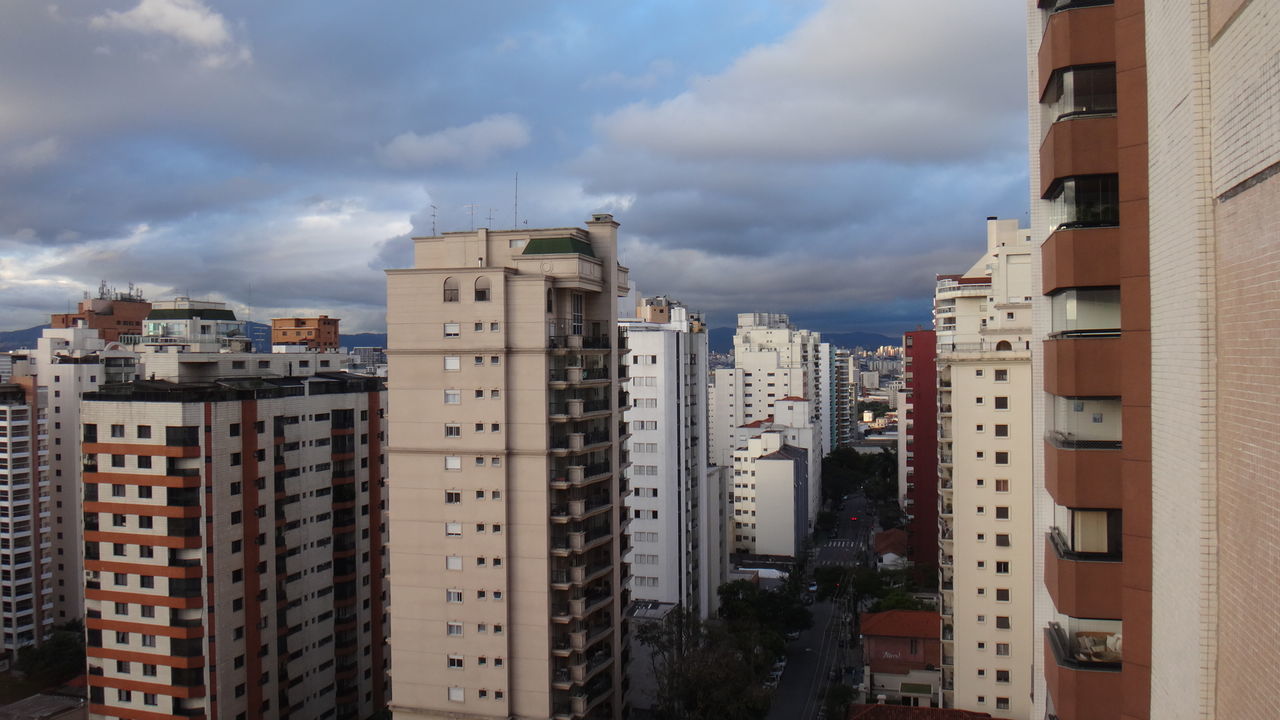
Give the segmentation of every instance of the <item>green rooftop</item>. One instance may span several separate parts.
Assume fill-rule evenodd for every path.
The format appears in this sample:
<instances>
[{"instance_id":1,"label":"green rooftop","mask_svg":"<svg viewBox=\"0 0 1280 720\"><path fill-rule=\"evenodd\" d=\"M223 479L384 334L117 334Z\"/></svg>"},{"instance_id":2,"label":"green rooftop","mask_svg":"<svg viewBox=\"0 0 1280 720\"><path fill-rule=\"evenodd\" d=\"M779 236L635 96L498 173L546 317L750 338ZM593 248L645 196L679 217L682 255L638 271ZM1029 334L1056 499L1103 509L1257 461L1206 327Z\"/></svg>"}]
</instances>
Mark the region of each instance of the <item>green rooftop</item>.
<instances>
[{"instance_id":1,"label":"green rooftop","mask_svg":"<svg viewBox=\"0 0 1280 720\"><path fill-rule=\"evenodd\" d=\"M596 257L589 242L575 237L551 237L549 238L534 238L528 242L522 254L527 255L552 254L578 254L590 257Z\"/></svg>"}]
</instances>

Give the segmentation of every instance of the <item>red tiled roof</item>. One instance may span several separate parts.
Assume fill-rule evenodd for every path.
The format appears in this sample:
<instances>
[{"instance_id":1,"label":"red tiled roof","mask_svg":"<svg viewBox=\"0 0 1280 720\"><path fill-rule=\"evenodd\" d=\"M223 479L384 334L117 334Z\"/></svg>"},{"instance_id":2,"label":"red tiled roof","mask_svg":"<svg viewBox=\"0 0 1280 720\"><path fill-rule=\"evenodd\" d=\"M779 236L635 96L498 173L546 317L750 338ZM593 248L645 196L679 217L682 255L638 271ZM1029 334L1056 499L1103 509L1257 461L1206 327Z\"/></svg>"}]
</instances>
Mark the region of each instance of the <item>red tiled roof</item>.
<instances>
[{"instance_id":1,"label":"red tiled roof","mask_svg":"<svg viewBox=\"0 0 1280 720\"><path fill-rule=\"evenodd\" d=\"M991 714L979 712L948 708L914 707L888 704L878 705L854 704L849 707L845 720L974 720L992 718Z\"/></svg>"},{"instance_id":2,"label":"red tiled roof","mask_svg":"<svg viewBox=\"0 0 1280 720\"><path fill-rule=\"evenodd\" d=\"M797 396L786 396L788 397L781 398L780 401L807 401L807 399L803 397Z\"/></svg>"},{"instance_id":3,"label":"red tiled roof","mask_svg":"<svg viewBox=\"0 0 1280 720\"><path fill-rule=\"evenodd\" d=\"M941 615L935 611L913 610L892 610L879 613L862 613L861 618L861 631L863 636L909 637L927 639L940 639Z\"/></svg>"},{"instance_id":4,"label":"red tiled roof","mask_svg":"<svg viewBox=\"0 0 1280 720\"><path fill-rule=\"evenodd\" d=\"M769 415L769 417L739 426L739 427L744 428L758 428L763 426L764 424L773 422L773 417Z\"/></svg>"},{"instance_id":5,"label":"red tiled roof","mask_svg":"<svg viewBox=\"0 0 1280 720\"><path fill-rule=\"evenodd\" d=\"M876 534L873 539L876 554L882 555L890 553L905 557L909 548L909 536L905 530L894 528Z\"/></svg>"}]
</instances>

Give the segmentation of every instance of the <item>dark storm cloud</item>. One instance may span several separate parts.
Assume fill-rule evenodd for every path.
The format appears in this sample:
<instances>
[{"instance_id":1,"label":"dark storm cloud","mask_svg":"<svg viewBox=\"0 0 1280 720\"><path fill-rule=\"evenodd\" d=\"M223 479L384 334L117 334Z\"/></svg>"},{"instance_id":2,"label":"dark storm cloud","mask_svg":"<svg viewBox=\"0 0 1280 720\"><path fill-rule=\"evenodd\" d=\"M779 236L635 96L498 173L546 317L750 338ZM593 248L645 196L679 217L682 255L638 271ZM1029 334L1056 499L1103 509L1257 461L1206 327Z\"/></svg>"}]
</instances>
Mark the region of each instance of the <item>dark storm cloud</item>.
<instances>
[{"instance_id":1,"label":"dark storm cloud","mask_svg":"<svg viewBox=\"0 0 1280 720\"><path fill-rule=\"evenodd\" d=\"M316 308L377 330L385 293L382 269L410 263L412 235L470 228L474 203L477 225L564 226L605 208L618 213L630 265L644 292L664 292L716 312L733 313L766 297L780 310L826 323L898 316L915 302L925 316L932 273L967 267L982 245L982 216L1020 216L1026 204L1022 13L997 0L910 3L840 0L743 0L731 6L667 0L617 5L582 0L467 3L386 2L377 11L325 2L295 9L247 0L76 0L55 5L15 4L0 28L0 229L0 303L13 312L12 326L31 325L104 277L119 286L136 280L155 298L171 293L214 296L263 309ZM520 172L520 217L514 217L513 178Z\"/></svg>"}]
</instances>

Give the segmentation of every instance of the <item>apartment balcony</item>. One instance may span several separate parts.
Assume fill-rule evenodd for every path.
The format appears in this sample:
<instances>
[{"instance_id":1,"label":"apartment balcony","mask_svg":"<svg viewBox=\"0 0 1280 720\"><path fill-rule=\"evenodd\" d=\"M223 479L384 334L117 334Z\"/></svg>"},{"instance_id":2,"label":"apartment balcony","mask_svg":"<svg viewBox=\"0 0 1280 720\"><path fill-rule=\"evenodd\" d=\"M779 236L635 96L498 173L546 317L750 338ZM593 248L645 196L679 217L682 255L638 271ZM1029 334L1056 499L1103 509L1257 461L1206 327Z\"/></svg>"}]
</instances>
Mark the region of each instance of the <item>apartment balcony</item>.
<instances>
[{"instance_id":1,"label":"apartment balcony","mask_svg":"<svg viewBox=\"0 0 1280 720\"><path fill-rule=\"evenodd\" d=\"M1042 275L1043 291L1047 294L1057 290L1075 287L1091 287L1118 286L1120 282L1122 235L1119 227L1100 227L1077 229L1061 229L1051 233L1042 246Z\"/></svg>"},{"instance_id":2,"label":"apartment balcony","mask_svg":"<svg viewBox=\"0 0 1280 720\"><path fill-rule=\"evenodd\" d=\"M1052 622L1045 630L1045 680L1057 716L1062 720L1118 720L1122 717L1120 700L1123 696L1124 686L1119 652L1107 648L1109 640L1113 646L1115 633L1100 631L1085 631L1071 632Z\"/></svg>"},{"instance_id":3,"label":"apartment balcony","mask_svg":"<svg viewBox=\"0 0 1280 720\"><path fill-rule=\"evenodd\" d=\"M1058 505L1069 507L1100 508L1119 508L1124 506L1122 488L1122 455L1118 450L1076 449L1060 446L1049 440L1045 440L1045 488Z\"/></svg>"},{"instance_id":4,"label":"apartment balcony","mask_svg":"<svg viewBox=\"0 0 1280 720\"><path fill-rule=\"evenodd\" d=\"M1122 345L1117 336L1105 337L1062 337L1044 341L1044 390L1056 396L1115 397L1121 395L1122 361Z\"/></svg>"},{"instance_id":5,"label":"apartment balcony","mask_svg":"<svg viewBox=\"0 0 1280 720\"><path fill-rule=\"evenodd\" d=\"M1056 527L1046 533L1044 583L1058 611L1071 616L1101 618L1122 616L1122 593L1123 565L1120 554L1079 552L1072 549L1068 540Z\"/></svg>"}]
</instances>

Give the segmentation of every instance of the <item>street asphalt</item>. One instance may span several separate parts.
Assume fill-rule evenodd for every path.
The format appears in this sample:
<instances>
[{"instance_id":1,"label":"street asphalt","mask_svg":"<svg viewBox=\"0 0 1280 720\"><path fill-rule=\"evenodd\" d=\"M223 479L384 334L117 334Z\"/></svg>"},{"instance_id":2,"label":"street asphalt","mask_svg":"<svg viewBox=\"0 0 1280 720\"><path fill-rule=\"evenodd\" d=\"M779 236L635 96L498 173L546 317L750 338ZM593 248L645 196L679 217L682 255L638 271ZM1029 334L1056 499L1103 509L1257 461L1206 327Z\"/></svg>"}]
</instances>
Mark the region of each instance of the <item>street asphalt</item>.
<instances>
[{"instance_id":1,"label":"street asphalt","mask_svg":"<svg viewBox=\"0 0 1280 720\"><path fill-rule=\"evenodd\" d=\"M818 720L822 713L826 691L833 681L831 675L833 668L850 669L850 673L839 675L836 681L855 686L861 673L861 652L851 635L851 617L847 610L846 598L842 595L812 604L813 625L795 640L789 642L786 649L788 663L774 695L767 720ZM855 566L875 561L869 546L875 519L869 515L869 504L860 494L850 495L838 513L837 535L816 546L810 566L833 565Z\"/></svg>"}]
</instances>

